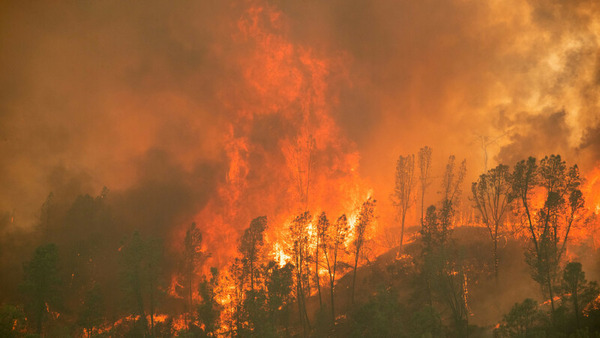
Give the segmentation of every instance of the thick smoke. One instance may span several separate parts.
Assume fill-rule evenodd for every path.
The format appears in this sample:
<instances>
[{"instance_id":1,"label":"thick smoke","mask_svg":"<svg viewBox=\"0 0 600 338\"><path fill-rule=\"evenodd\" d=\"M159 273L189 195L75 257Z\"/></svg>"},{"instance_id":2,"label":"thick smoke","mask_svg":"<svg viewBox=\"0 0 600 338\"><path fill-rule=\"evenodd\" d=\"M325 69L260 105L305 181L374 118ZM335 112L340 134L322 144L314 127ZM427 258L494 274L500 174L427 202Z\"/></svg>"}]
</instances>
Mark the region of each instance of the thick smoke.
<instances>
[{"instance_id":1,"label":"thick smoke","mask_svg":"<svg viewBox=\"0 0 600 338\"><path fill-rule=\"evenodd\" d=\"M76 4L2 3L0 10L0 155L0 210L14 215L14 225L27 229L38 223L40 207L51 190L58 200L72 201L80 193L99 194L104 185L111 190L111 202L131 228L145 228L159 236L194 220L205 221L203 227L231 246L252 217L294 212L302 198L295 187L294 164L302 171L310 139L315 137L315 166L328 169L315 176L313 185L326 184L328 177L357 183L364 179L385 208L397 155L415 152L423 145L432 146L437 167L450 154L468 158L470 178L498 162L511 163L527 156L558 152L590 169L598 159L600 58L597 47L600 34L600 5L595 1L500 1L482 2L448 1L309 1L277 2L182 1L178 3L90 1ZM331 196L315 193L313 206Z\"/></svg>"}]
</instances>

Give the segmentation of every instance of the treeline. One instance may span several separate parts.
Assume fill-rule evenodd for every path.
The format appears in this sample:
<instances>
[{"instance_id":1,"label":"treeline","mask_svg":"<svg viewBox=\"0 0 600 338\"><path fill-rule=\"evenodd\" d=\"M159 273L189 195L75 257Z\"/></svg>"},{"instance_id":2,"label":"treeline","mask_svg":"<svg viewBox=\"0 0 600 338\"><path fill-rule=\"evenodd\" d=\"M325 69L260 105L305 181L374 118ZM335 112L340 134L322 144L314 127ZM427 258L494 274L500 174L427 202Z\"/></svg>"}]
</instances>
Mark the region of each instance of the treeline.
<instances>
[{"instance_id":1,"label":"treeline","mask_svg":"<svg viewBox=\"0 0 600 338\"><path fill-rule=\"evenodd\" d=\"M590 336L600 333L600 291L596 282L587 280L581 263L567 259L570 235L593 223L593 214L586 209L577 165L569 166L558 156L523 160L511 168L502 164L482 174L471 186L469 199L487 236L465 235L455 221L466 174L466 164L450 156L441 178L438 203L426 207L425 193L431 187L431 148L425 147L416 155L401 156L397 162L393 201L398 213L399 233L393 260L373 259L370 249L376 215L374 198L366 198L355 212L332 217L323 212L300 211L275 233L265 216L255 218L241 234L235 257L227 266L208 267L209 249L204 247L202 229L192 222L177 243L165 245L165 236L128 229L109 207L110 193L105 189L98 197L80 196L70 205L60 204L51 194L41 208L40 221L35 234L13 234L3 237L0 255L3 272L23 263L10 277L3 277L3 304L0 310L0 336L111 336L154 337L253 336L266 337L297 336L462 337L494 334L499 337L570 336ZM528 265L531 278L538 286L540 303L533 299L519 299L512 309L487 327L472 324L473 306L484 299L495 303L508 285L524 281L510 281L508 258ZM417 208L419 232L415 242L405 242L406 216L410 208ZM508 222L520 229L521 238L511 239L522 251L508 252L500 239L508 237ZM15 261L5 259L27 251Z\"/></svg>"},{"instance_id":2,"label":"treeline","mask_svg":"<svg viewBox=\"0 0 600 338\"><path fill-rule=\"evenodd\" d=\"M512 169L505 165L499 165L481 175L471 186L471 201L488 233L490 260L482 259L481 248L474 254L469 252L469 244L458 244L455 236L452 221L464 171L453 173L454 159L450 158L443 178L441 202L427 208L421 217L420 240L408 258L403 259L398 269L405 275L405 283L412 286L410 296L398 297L398 285L384 288L364 306L355 311L353 322L360 335L375 336L451 336L462 337L483 335L491 329L468 324L472 315L470 304L479 301L470 297L469 288L486 280L485 272L491 267L494 282L487 286L491 299L507 284L502 279L514 276L503 276L498 251L500 238L509 236L506 224L508 219L518 228L521 235L525 261L529 268L531 277L538 285L544 305L529 298L515 305L502 319L493 331L496 337L585 337L600 333L600 290L597 283L587 281L580 262L566 260L569 237L575 231L584 231L596 221L595 215L586 210L581 187L582 181L577 165L568 167L558 154L545 157L539 161L531 157L516 164ZM394 201L398 209L398 218L403 225L406 211L412 201L413 183L421 181L421 194L427 188L427 173L431 150L423 147L418 156L421 175L416 181L415 156L401 156L398 160Z\"/></svg>"},{"instance_id":3,"label":"treeline","mask_svg":"<svg viewBox=\"0 0 600 338\"><path fill-rule=\"evenodd\" d=\"M110 192L105 188L99 196L80 195L69 205L50 194L41 209L39 223L33 232L11 232L6 229L12 219L6 218L0 249L2 275L2 305L0 309L0 337L19 337L29 335L52 336L172 336L197 321L200 306L192 297L209 289L211 280L200 273L203 260L209 255L202 250L202 234L195 224L191 224L174 249L166 245L165 236L131 229L123 220L115 216L110 200Z\"/></svg>"}]
</instances>

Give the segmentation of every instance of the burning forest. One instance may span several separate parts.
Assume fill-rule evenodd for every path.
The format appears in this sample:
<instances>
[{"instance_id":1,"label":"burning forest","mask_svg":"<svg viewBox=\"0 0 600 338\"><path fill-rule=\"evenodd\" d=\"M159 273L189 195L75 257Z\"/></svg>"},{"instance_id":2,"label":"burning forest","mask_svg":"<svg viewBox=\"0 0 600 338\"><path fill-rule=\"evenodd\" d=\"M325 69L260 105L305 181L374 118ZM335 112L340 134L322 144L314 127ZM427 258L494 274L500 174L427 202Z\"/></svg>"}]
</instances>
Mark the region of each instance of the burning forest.
<instances>
[{"instance_id":1,"label":"burning forest","mask_svg":"<svg viewBox=\"0 0 600 338\"><path fill-rule=\"evenodd\" d=\"M0 4L0 156L0 337L588 337L600 335L600 4L593 0L569 1L275 1L231 1L34 3L7 1Z\"/></svg>"}]
</instances>

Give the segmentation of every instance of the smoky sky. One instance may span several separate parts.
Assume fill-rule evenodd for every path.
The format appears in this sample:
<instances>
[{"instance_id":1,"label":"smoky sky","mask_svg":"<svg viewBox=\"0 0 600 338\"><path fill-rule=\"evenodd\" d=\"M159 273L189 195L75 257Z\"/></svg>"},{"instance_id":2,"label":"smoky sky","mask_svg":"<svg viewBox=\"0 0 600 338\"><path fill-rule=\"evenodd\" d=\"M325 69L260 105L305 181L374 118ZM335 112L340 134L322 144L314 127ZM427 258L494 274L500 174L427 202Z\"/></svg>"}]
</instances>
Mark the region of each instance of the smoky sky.
<instances>
[{"instance_id":1,"label":"smoky sky","mask_svg":"<svg viewBox=\"0 0 600 338\"><path fill-rule=\"evenodd\" d=\"M218 1L144 2L92 1L55 3L5 2L0 7L0 210L15 213L19 226L28 227L35 222L39 208L50 191L69 199L81 193L98 194L105 185L136 214L145 214L152 227L159 229L163 223L185 221L204 208L231 174L227 137L252 143L247 155L249 189L260 190L268 180L252 177L278 174L270 164L283 163L281 139L294 136L298 120L280 117L302 105L281 104L296 77L310 75L285 71L305 54L327 63L322 87L328 113L343 144L327 150L358 154L360 175L379 195L387 197L397 155L417 152L424 145L432 146L438 166L450 154L466 158L472 178L485 167L481 139L494 140L485 145L489 166L499 161L510 162L531 155L560 152L590 168L598 162L596 141L599 123L600 5L595 1L310 1ZM265 43L276 43L280 37L282 47L293 46L291 53L278 55L280 68L247 72L269 55L254 52ZM253 8L269 8L261 27L268 32L264 41L243 39L246 30L253 30L252 20L243 20ZM265 96L256 95L269 72L280 74L281 90ZM337 156L323 156L330 167L341 161ZM164 206L164 213L145 213ZM272 188L264 187L266 192L276 194Z\"/></svg>"}]
</instances>

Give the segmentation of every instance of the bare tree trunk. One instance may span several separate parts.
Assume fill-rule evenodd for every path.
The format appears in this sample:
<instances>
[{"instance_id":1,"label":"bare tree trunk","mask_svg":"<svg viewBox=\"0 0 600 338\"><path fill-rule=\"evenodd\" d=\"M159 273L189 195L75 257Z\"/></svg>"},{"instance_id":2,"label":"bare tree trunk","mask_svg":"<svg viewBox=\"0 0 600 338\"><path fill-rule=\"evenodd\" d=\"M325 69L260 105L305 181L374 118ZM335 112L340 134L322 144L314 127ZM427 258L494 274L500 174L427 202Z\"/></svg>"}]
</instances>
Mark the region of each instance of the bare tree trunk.
<instances>
[{"instance_id":1,"label":"bare tree trunk","mask_svg":"<svg viewBox=\"0 0 600 338\"><path fill-rule=\"evenodd\" d=\"M320 307L322 310L322 299L320 286L319 271L319 241L318 236L317 236L315 264L315 273L317 289L318 290L319 302Z\"/></svg>"},{"instance_id":2,"label":"bare tree trunk","mask_svg":"<svg viewBox=\"0 0 600 338\"><path fill-rule=\"evenodd\" d=\"M499 272L498 273L499 266L499 262L497 253L498 235L498 226L496 226L494 238L493 256L494 262L494 270L496 285L498 284L498 280Z\"/></svg>"},{"instance_id":3,"label":"bare tree trunk","mask_svg":"<svg viewBox=\"0 0 600 338\"><path fill-rule=\"evenodd\" d=\"M353 276L352 288L351 295L351 303L354 304L355 302L355 290L356 274L357 270L358 258L359 256L357 251L357 253L355 258L355 262Z\"/></svg>"},{"instance_id":4,"label":"bare tree trunk","mask_svg":"<svg viewBox=\"0 0 600 338\"><path fill-rule=\"evenodd\" d=\"M333 278L330 283L330 288L331 304L331 308L332 322L334 326L335 324L335 318L334 299L334 283Z\"/></svg>"},{"instance_id":5,"label":"bare tree trunk","mask_svg":"<svg viewBox=\"0 0 600 338\"><path fill-rule=\"evenodd\" d=\"M403 244L404 231L405 227L405 223L406 209L404 209L402 214L401 227L400 247L400 250L402 250Z\"/></svg>"},{"instance_id":6,"label":"bare tree trunk","mask_svg":"<svg viewBox=\"0 0 600 338\"><path fill-rule=\"evenodd\" d=\"M299 320L303 327L303 328L305 332L303 315L301 300L301 288L299 280L297 283L297 298L298 310Z\"/></svg>"},{"instance_id":7,"label":"bare tree trunk","mask_svg":"<svg viewBox=\"0 0 600 338\"><path fill-rule=\"evenodd\" d=\"M189 283L188 288L189 286L188 301L188 328L192 327L191 326L192 318L192 311L193 313L192 306L193 299L192 301L193 296L192 285L193 285L192 281L192 277L193 273L192 268L190 268L189 275L189 280L188 278Z\"/></svg>"}]
</instances>

